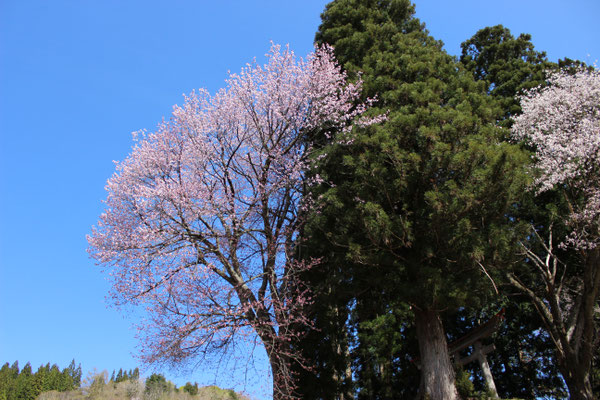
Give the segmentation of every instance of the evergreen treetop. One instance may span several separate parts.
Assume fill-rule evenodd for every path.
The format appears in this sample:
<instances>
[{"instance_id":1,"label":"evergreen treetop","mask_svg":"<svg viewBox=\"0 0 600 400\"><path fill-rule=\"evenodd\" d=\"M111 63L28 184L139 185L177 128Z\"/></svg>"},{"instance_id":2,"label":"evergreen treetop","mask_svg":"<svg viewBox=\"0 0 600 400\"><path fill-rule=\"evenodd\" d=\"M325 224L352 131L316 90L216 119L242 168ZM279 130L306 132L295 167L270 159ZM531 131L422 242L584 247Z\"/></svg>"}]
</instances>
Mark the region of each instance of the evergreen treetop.
<instances>
[{"instance_id":1,"label":"evergreen treetop","mask_svg":"<svg viewBox=\"0 0 600 400\"><path fill-rule=\"evenodd\" d=\"M407 301L422 308L451 309L471 303L478 298L479 288L492 288L479 264L496 265L502 261L512 229L503 229L511 224L507 215L525 183L525 177L517 171L528 158L518 147L501 141L504 132L494 126L498 105L486 95L484 86L479 84L448 55L413 15L414 7L404 0L375 1L337 0L327 5L317 39L333 45L339 62L346 68L362 72L366 96L377 96L379 112L388 111L388 121L379 126L356 131L352 144L333 144L326 148L319 175L332 186L321 186L324 211L313 219L313 230L326 230L331 242L344 246L346 259L393 273L395 290ZM358 46L358 52L348 51Z\"/></svg>"}]
</instances>

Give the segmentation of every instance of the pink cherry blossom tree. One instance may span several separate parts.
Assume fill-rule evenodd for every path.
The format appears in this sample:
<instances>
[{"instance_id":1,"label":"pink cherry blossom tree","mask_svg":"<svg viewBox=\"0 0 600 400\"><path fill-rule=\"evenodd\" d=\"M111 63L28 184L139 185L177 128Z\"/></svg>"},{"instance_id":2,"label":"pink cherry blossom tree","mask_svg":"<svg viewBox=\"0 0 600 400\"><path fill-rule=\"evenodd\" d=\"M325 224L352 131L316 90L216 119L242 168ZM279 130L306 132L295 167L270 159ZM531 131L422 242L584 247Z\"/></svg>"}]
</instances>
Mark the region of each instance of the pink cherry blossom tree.
<instances>
[{"instance_id":1,"label":"pink cherry blossom tree","mask_svg":"<svg viewBox=\"0 0 600 400\"><path fill-rule=\"evenodd\" d=\"M596 70L590 71L580 70L574 74L563 72L553 73L548 80L549 86L532 90L521 98L522 114L516 117L513 132L515 138L527 141L536 148L536 168L540 175L536 181L538 193L554 188L558 185L565 185L573 195L585 198L581 204L577 204L574 197L569 199L572 210L569 221L573 231L565 240L562 246L569 246L583 250L596 248L600 241L600 165L600 73Z\"/></svg>"},{"instance_id":2,"label":"pink cherry blossom tree","mask_svg":"<svg viewBox=\"0 0 600 400\"><path fill-rule=\"evenodd\" d=\"M551 74L546 87L534 89L521 98L522 114L516 117L512 130L515 138L526 141L535 148L534 170L538 174L534 185L538 193L557 189L566 200L569 212L564 221L571 232L566 238L560 238L559 247L577 252L577 265L569 265L557 257L552 234L552 225L548 230L548 237L544 238L534 229L533 233L542 250L532 249L528 244L523 244L524 253L542 283L543 290L535 290L516 274L508 275L512 284L530 297L546 326L555 346L559 367L566 382L572 399L594 399L590 383L590 368L594 349L597 344L594 315L597 311L600 287L600 73L596 70L580 70L573 74L565 71Z\"/></svg>"},{"instance_id":3,"label":"pink cherry blossom tree","mask_svg":"<svg viewBox=\"0 0 600 400\"><path fill-rule=\"evenodd\" d=\"M309 324L302 311L311 296L298 280L298 273L319 261L299 262L293 258L304 209L311 203L302 197L304 187L320 177L307 178L311 151L304 138L319 129L348 131L353 121L376 122L363 116L367 105L359 102L361 83L350 84L335 62L330 48L320 48L303 60L297 60L292 51L273 44L266 65L249 64L238 74L231 74L226 87L212 96L202 89L186 97L183 107L175 106L171 119L160 124L156 132L141 135L128 158L117 164L115 173L107 184L106 210L88 238L90 255L109 272L113 286L112 294L116 304L146 305L151 320L141 329L143 345L142 359L147 362L166 361L178 363L208 352L225 348L237 338L258 338L266 350L272 371L274 398L293 398L293 378L290 371L291 362L303 362L290 348L295 324Z\"/></svg>"}]
</instances>

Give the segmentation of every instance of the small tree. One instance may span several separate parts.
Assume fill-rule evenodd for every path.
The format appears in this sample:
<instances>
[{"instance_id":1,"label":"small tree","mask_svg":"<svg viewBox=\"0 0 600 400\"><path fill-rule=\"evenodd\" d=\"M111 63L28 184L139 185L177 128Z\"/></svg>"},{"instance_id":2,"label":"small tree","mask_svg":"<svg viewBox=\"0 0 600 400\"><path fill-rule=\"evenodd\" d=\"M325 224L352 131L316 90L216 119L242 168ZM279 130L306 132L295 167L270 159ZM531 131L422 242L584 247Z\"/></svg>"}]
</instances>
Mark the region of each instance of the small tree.
<instances>
[{"instance_id":1,"label":"small tree","mask_svg":"<svg viewBox=\"0 0 600 400\"><path fill-rule=\"evenodd\" d=\"M155 373L145 380L145 393L151 398L159 398L165 393L169 391L169 384L166 379L162 374L157 374Z\"/></svg>"},{"instance_id":2,"label":"small tree","mask_svg":"<svg viewBox=\"0 0 600 400\"><path fill-rule=\"evenodd\" d=\"M80 363L77 367L75 364L74 358L66 369L67 373L69 374L72 379L72 388L79 388L79 387L81 383L81 377L82 373L81 369L81 365Z\"/></svg>"},{"instance_id":3,"label":"small tree","mask_svg":"<svg viewBox=\"0 0 600 400\"><path fill-rule=\"evenodd\" d=\"M194 395L198 394L198 384L195 382L193 385L189 382L188 382L182 387L183 391L189 393L190 395Z\"/></svg>"},{"instance_id":4,"label":"small tree","mask_svg":"<svg viewBox=\"0 0 600 400\"><path fill-rule=\"evenodd\" d=\"M486 27L476 32L472 37L461 44L461 53L460 62L468 70L472 72L476 80L485 82L486 91L497 100L502 109L498 120L502 126L509 127L512 122L511 117L520 113L519 101L516 95L524 90L535 87L544 82L546 70L556 68L557 65L548 61L545 53L535 50L529 34L521 34L515 38L511 33L509 29L501 25Z\"/></svg>"},{"instance_id":5,"label":"small tree","mask_svg":"<svg viewBox=\"0 0 600 400\"><path fill-rule=\"evenodd\" d=\"M253 64L230 77L227 88L212 97L206 92L192 93L181 107L175 107L171 120L160 125L157 132L144 136L108 183L107 207L89 238L91 256L111 270L115 303L146 304L152 316L149 324L141 330L146 346L142 358L149 363L161 360L180 362L205 352L227 350L239 335L259 338L266 350L271 365L275 397L290 397L292 384L289 363L300 360L289 350L293 324L307 324L302 310L310 298L297 279L298 272L311 266L315 261L303 263L292 261L298 232L302 224L301 209L307 206L301 199L311 149L305 145L305 137L318 128L342 129L366 110L364 105L355 106L361 85L346 85L345 76L335 63L330 49L322 48L305 61L296 61L293 52L273 46L264 67Z\"/></svg>"},{"instance_id":6,"label":"small tree","mask_svg":"<svg viewBox=\"0 0 600 400\"><path fill-rule=\"evenodd\" d=\"M600 74L597 70L589 71L581 69L574 73L560 72L550 75L548 87L533 89L521 98L522 114L514 119L513 134L516 139L527 141L535 150L536 189L539 194L555 189L566 202L568 211L562 221L570 231L559 244L560 248L572 250L576 255L575 260L568 262L558 259L552 224L545 227L546 236L538 232L539 228L535 227L530 241L523 244L524 254L542 284L541 290L527 283L518 273L511 274L510 278L513 285L529 296L543 320L555 346L558 364L573 399L593 399L590 381L590 371L596 339L596 328L594 320L600 289L600 172ZM538 244L539 248L533 247L532 243Z\"/></svg>"},{"instance_id":7,"label":"small tree","mask_svg":"<svg viewBox=\"0 0 600 400\"><path fill-rule=\"evenodd\" d=\"M89 398L93 399L99 397L104 389L107 383L108 379L108 371L103 371L99 373L95 370L88 372L88 375L84 383L84 390Z\"/></svg>"}]
</instances>

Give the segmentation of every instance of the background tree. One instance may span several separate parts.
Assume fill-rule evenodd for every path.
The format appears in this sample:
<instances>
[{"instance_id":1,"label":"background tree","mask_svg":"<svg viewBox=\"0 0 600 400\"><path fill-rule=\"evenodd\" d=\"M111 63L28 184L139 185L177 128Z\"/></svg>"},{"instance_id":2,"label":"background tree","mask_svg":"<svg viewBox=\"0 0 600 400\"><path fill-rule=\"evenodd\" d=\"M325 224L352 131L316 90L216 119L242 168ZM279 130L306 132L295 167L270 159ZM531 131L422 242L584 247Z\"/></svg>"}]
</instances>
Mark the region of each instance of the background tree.
<instances>
[{"instance_id":1,"label":"background tree","mask_svg":"<svg viewBox=\"0 0 600 400\"><path fill-rule=\"evenodd\" d=\"M337 249L326 253L327 262L350 267L352 284L363 281L379 295L371 296L370 303L392 299L411 307L420 351L421 395L448 399L456 397L452 367L447 352L446 338L440 318L443 311L478 305L493 288L482 267L506 262L508 238L514 233L506 216L526 178L518 172L526 157L517 147L501 141L504 133L494 127L498 107L468 73L462 72L453 59L441 49L441 43L431 38L418 20L413 17L414 7L407 1L336 0L327 5L316 40L332 45L340 62L352 76L362 70L365 96L377 96L379 111L389 111L387 123L355 132L348 144L334 143L327 147L318 172L326 183L319 187L324 210L313 218L305 233L308 238L323 237ZM390 369L392 358L389 350L380 367ZM384 311L387 307L374 304L371 310ZM390 373L379 373L384 384ZM384 391L381 398L390 398L389 392ZM358 295L362 291L356 286L352 289Z\"/></svg>"},{"instance_id":2,"label":"background tree","mask_svg":"<svg viewBox=\"0 0 600 400\"><path fill-rule=\"evenodd\" d=\"M546 71L557 67L557 63L548 62L545 52L536 51L531 40L531 35L523 33L516 38L511 34L509 29L501 25L480 29L475 35L461 44L462 53L460 59L461 64L472 73L477 81L485 82L487 92L497 100L501 107L500 124L506 127L510 127L511 122L510 118L519 114L521 110L517 96L525 90L536 87L545 82Z\"/></svg>"},{"instance_id":3,"label":"background tree","mask_svg":"<svg viewBox=\"0 0 600 400\"><path fill-rule=\"evenodd\" d=\"M139 368L137 366L130 375L130 379L133 381L137 381L138 380L140 376L139 372Z\"/></svg>"},{"instance_id":4,"label":"background tree","mask_svg":"<svg viewBox=\"0 0 600 400\"><path fill-rule=\"evenodd\" d=\"M499 324L497 332L490 338L484 340L485 344L494 344L495 350L487 355L496 388L500 398L543 398L564 399L568 398L568 393L554 361L553 343L543 329L543 324L530 301L518 291L501 284L502 280L497 280L502 296L489 302L478 310L462 310L455 314L448 315L444 322L450 341L454 341L491 318L500 310L504 310L505 319ZM462 367L462 373L472 386L470 394L462 397L475 397L487 391L486 385L479 362L475 361ZM467 356L468 351L460 355Z\"/></svg>"},{"instance_id":5,"label":"background tree","mask_svg":"<svg viewBox=\"0 0 600 400\"><path fill-rule=\"evenodd\" d=\"M0 396L4 397L7 400L10 393L14 393L16 384L16 379L18 376L18 372L15 374L14 370L11 367L7 361L0 369ZM18 362L16 365L18 369Z\"/></svg>"},{"instance_id":6,"label":"background tree","mask_svg":"<svg viewBox=\"0 0 600 400\"><path fill-rule=\"evenodd\" d=\"M15 398L21 400L30 400L34 399L40 393L36 393L35 387L32 384L33 378L33 374L30 362L28 362L23 368L20 373L17 379L16 384L16 394Z\"/></svg>"},{"instance_id":7,"label":"background tree","mask_svg":"<svg viewBox=\"0 0 600 400\"><path fill-rule=\"evenodd\" d=\"M198 394L198 384L195 382L193 385L189 382L188 382L182 387L183 391L189 393L190 395L194 395Z\"/></svg>"},{"instance_id":8,"label":"background tree","mask_svg":"<svg viewBox=\"0 0 600 400\"><path fill-rule=\"evenodd\" d=\"M81 364L76 365L74 358L66 369L67 373L71 377L72 381L73 388L79 388L81 384L81 379L82 375Z\"/></svg>"},{"instance_id":9,"label":"background tree","mask_svg":"<svg viewBox=\"0 0 600 400\"><path fill-rule=\"evenodd\" d=\"M171 121L162 123L157 132L144 136L127 159L118 165L116 174L109 180L107 206L98 226L89 237L91 255L112 272L115 301L119 304L146 304L152 315L151 323L141 331L146 334L144 360L148 362L166 361L178 363L207 352L229 350L239 334L257 338L264 346L271 365L275 398L291 397L293 381L289 368L290 363L300 361L289 347L293 325L306 323L302 310L308 298L296 275L316 261L298 262L292 259L300 225L301 199L310 148L306 146L305 136L317 129L342 129L365 111L365 105L356 105L361 85L346 85L345 77L326 48L298 63L291 51L273 46L264 67L253 64L228 80L228 88L211 97L204 91L188 96L183 107L175 107Z\"/></svg>"},{"instance_id":10,"label":"background tree","mask_svg":"<svg viewBox=\"0 0 600 400\"><path fill-rule=\"evenodd\" d=\"M153 373L151 376L146 379L145 384L145 392L147 396L151 399L159 399L167 393L172 389L166 379L162 374Z\"/></svg>"},{"instance_id":11,"label":"background tree","mask_svg":"<svg viewBox=\"0 0 600 400\"><path fill-rule=\"evenodd\" d=\"M108 372L106 371L98 372L94 369L93 371L88 372L88 375L84 383L85 391L89 398L94 399L99 398L107 385L108 379Z\"/></svg>"},{"instance_id":12,"label":"background tree","mask_svg":"<svg viewBox=\"0 0 600 400\"><path fill-rule=\"evenodd\" d=\"M529 296L545 324L547 330L555 345L558 364L573 399L590 399L594 397L591 386L590 373L594 350L598 343L596 324L594 320L600 289L600 251L598 245L600 238L600 175L598 170L600 149L600 72L581 69L574 74L565 71L551 74L548 86L532 90L521 98L522 114L514 119L513 132L515 139L525 140L534 147L536 159L535 168L539 175L536 180L536 191L541 193L557 188L567 205L568 213L557 213L558 218L565 216L557 223L564 223L570 232L561 238L559 247L574 249L578 254L577 259L564 259L556 249L553 225L546 225L543 235L534 224L531 241L522 241L523 253L528 261L526 265L534 269L541 286L531 285L519 276L519 270L510 276L513 285Z\"/></svg>"},{"instance_id":13,"label":"background tree","mask_svg":"<svg viewBox=\"0 0 600 400\"><path fill-rule=\"evenodd\" d=\"M506 311L506 320L499 333L495 336L496 350L488 356L499 393L503 397L537 397L550 396L557 398L566 396L564 385L552 353L553 345L548 335L538 333L543 326L541 318L532 318L531 314L534 309L528 297L509 287L502 287L505 295L498 302L477 312L477 318L485 320L495 313L502 306ZM545 52L535 50L530 34L521 34L517 37L513 36L508 28L498 25L479 30L473 37L462 43L461 64L474 75L475 79L485 83L487 92L501 105L498 116L499 124L505 127L510 127L512 123L511 117L515 117L521 113L520 102L518 96L527 90L545 84L548 71L555 70L561 66L573 66L579 63L568 59L559 60L558 64L547 60ZM559 202L561 197L551 196L529 198L519 205L519 218L524 221L544 221L550 218L547 206ZM453 325L460 331L464 329L463 322L459 320L448 321L451 333ZM479 370L478 366L466 367L478 383Z\"/></svg>"}]
</instances>

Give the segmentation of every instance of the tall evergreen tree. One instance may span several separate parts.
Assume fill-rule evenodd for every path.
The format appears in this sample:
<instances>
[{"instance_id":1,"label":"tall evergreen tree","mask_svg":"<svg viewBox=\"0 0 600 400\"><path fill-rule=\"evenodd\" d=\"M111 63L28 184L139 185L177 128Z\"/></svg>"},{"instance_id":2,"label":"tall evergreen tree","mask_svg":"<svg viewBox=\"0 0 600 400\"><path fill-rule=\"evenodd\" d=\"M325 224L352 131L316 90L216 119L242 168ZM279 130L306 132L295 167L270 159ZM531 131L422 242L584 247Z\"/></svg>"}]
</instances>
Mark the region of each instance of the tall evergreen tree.
<instances>
[{"instance_id":1,"label":"tall evergreen tree","mask_svg":"<svg viewBox=\"0 0 600 400\"><path fill-rule=\"evenodd\" d=\"M536 50L529 34L521 34L516 38L507 27L497 25L480 29L472 37L461 44L462 52L460 60L464 67L472 73L477 81L484 82L488 93L502 106L498 120L502 126L509 127L513 124L511 119L522 113L518 96L527 90L544 84L549 71L562 67L581 64L568 58L557 63L548 61L545 52ZM535 308L525 296L515 295L513 289L505 286L506 295L501 306L506 308L507 319L496 339L496 350L490 357L490 361L500 395L504 397L539 397L550 396L554 398L565 397L566 389L559 373L552 349L553 345L547 334L539 334L543 326L541 319L531 316ZM520 218L525 221L535 221L540 222L549 220L547 205L560 203L560 196L532 197L520 204Z\"/></svg>"},{"instance_id":2,"label":"tall evergreen tree","mask_svg":"<svg viewBox=\"0 0 600 400\"><path fill-rule=\"evenodd\" d=\"M37 392L35 387L33 384L33 378L32 369L29 361L23 368L18 377L16 381L16 385L15 394L14 398L21 400L34 400L39 393Z\"/></svg>"},{"instance_id":3,"label":"tall evergreen tree","mask_svg":"<svg viewBox=\"0 0 600 400\"><path fill-rule=\"evenodd\" d=\"M457 397L441 316L444 311L480 304L492 287L485 266L500 265L509 253L505 247L513 230L505 228L511 221L506 217L525 181L519 171L526 158L518 148L501 141L504 133L493 126L499 108L485 93L485 88L462 70L414 16L414 7L406 0L335 0L326 7L316 41L332 44L338 59L352 77L362 71L365 96L378 98L376 112L389 112L388 121L381 126L363 130L351 137L338 138L324 148L318 171L325 182L315 194L321 201L320 213L313 216L312 223L306 230L307 248L311 247L311 238L324 238L336 250L325 252L327 268L351 270L341 282L350 282L356 305L380 302L410 305L419 342L421 375L421 396L448 399ZM364 302L356 300L360 293L370 291L377 295ZM386 380L386 362L381 362L380 382ZM380 398L391 398L392 393L383 391ZM385 310L385 304L374 309Z\"/></svg>"},{"instance_id":4,"label":"tall evergreen tree","mask_svg":"<svg viewBox=\"0 0 600 400\"><path fill-rule=\"evenodd\" d=\"M491 26L478 30L475 35L461 44L462 53L460 59L461 64L474 75L475 80L485 82L486 91L500 103L501 107L500 123L506 127L510 127L510 118L522 112L516 95L544 83L547 70L556 68L558 64L547 61L546 53L535 50L529 34L520 34L516 39L511 33L509 29L501 25Z\"/></svg>"},{"instance_id":5,"label":"tall evergreen tree","mask_svg":"<svg viewBox=\"0 0 600 400\"><path fill-rule=\"evenodd\" d=\"M463 51L461 60L466 67L473 72L476 78L485 81L490 89L490 93L503 103L505 110L504 118L520 118L521 108L519 95L534 87L542 88L548 84L548 77L553 70L562 69L572 74L576 74L584 68L591 69L582 62L566 58L555 64L546 60L545 53L535 51L528 35L522 34L515 39L507 28L496 26L480 30L470 39L462 44ZM532 226L542 236L532 235L528 241L531 245L530 250L537 253L543 260L546 256L543 243L535 243L539 237L554 238L556 247L568 232L560 232L563 227L559 215L565 216L572 212L572 207L564 203L566 197L563 192L566 186L560 186L553 192L532 198L529 205L522 205L522 219L530 222ZM551 379L557 380L558 368L562 368L565 381L570 382L572 373L566 372L562 362L564 345L558 346L558 351L548 351L553 347L552 340L556 335L545 325L540 323L544 318L523 318L526 328L531 332L537 332L541 328L545 330L544 334L536 336L536 347L531 351L546 354L545 372L531 381L537 383L539 387L547 387L544 381ZM532 257L528 256L525 263L519 265L514 272L522 282L539 294L554 291L541 285L542 279L537 275L538 267L532 264ZM557 249L560 259L570 265L579 265L578 254L572 249ZM567 282L573 282L578 280L579 267L566 268L559 288L568 286ZM519 297L520 301L529 303L528 309L540 309L537 305L533 304L525 297ZM507 126L512 125L512 120L507 119L502 122ZM583 368L578 365L572 369L580 372ZM507 343L509 349L514 351L514 344ZM585 145L592 146L594 139ZM574 117L569 123L576 124ZM548 133L552 134L552 129L547 129ZM511 343L521 343L520 339ZM579 288L573 292L582 292ZM559 382L557 388L564 385ZM571 397L577 396L571 392ZM563 109L562 114L568 113Z\"/></svg>"},{"instance_id":6,"label":"tall evergreen tree","mask_svg":"<svg viewBox=\"0 0 600 400\"><path fill-rule=\"evenodd\" d=\"M139 373L139 369L137 366L133 371L132 375L131 373L130 375L130 379L136 381L138 380L140 375Z\"/></svg>"},{"instance_id":7,"label":"tall evergreen tree","mask_svg":"<svg viewBox=\"0 0 600 400\"><path fill-rule=\"evenodd\" d=\"M49 364L45 365L41 365L36 372L34 378L34 385L36 386L36 390L40 393L45 391L49 391L50 389L48 377L50 368Z\"/></svg>"},{"instance_id":8,"label":"tall evergreen tree","mask_svg":"<svg viewBox=\"0 0 600 400\"><path fill-rule=\"evenodd\" d=\"M60 390L62 386L62 381L63 376L58 366L59 365L53 364L50 368L48 373L47 382L48 383L47 390Z\"/></svg>"},{"instance_id":9,"label":"tall evergreen tree","mask_svg":"<svg viewBox=\"0 0 600 400\"><path fill-rule=\"evenodd\" d=\"M16 377L12 373L10 366L7 361L0 369L0 400L7 400L9 395L14 389L15 381Z\"/></svg>"},{"instance_id":10,"label":"tall evergreen tree","mask_svg":"<svg viewBox=\"0 0 600 400\"><path fill-rule=\"evenodd\" d=\"M77 367L74 359L73 359L67 368L62 372L66 372L70 376L72 384L72 388L79 388L79 387L81 383L81 365L80 363Z\"/></svg>"}]
</instances>

